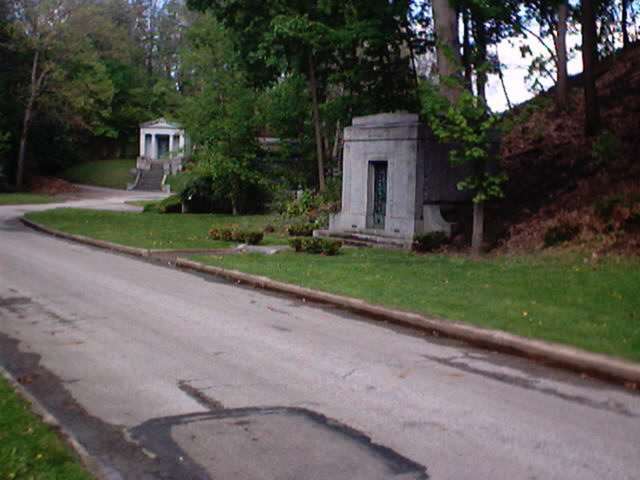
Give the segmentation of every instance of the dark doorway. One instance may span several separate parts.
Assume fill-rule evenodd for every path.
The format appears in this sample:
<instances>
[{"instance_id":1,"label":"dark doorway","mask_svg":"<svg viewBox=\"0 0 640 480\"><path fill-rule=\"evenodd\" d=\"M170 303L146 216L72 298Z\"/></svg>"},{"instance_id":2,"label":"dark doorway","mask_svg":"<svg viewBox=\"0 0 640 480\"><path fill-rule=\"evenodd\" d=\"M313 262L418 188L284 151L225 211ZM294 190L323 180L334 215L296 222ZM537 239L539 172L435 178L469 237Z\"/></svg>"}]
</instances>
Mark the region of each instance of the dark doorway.
<instances>
[{"instance_id":1,"label":"dark doorway","mask_svg":"<svg viewBox=\"0 0 640 480\"><path fill-rule=\"evenodd\" d=\"M374 161L376 162L371 162L373 167L373 209L372 228L381 229L385 228L386 205L387 193L387 169L388 163L385 161Z\"/></svg>"},{"instance_id":2,"label":"dark doorway","mask_svg":"<svg viewBox=\"0 0 640 480\"><path fill-rule=\"evenodd\" d=\"M157 158L159 159L168 157L169 149L169 135L156 135L157 145Z\"/></svg>"}]
</instances>

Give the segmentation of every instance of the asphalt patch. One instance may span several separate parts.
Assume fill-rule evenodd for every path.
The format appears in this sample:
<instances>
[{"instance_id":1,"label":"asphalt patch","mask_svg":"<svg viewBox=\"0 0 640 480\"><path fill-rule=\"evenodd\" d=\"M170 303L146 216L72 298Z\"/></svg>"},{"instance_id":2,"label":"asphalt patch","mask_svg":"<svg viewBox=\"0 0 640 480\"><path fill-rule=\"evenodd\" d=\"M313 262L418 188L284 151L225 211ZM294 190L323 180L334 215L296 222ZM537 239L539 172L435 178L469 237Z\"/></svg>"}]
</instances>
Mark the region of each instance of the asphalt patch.
<instances>
[{"instance_id":1,"label":"asphalt patch","mask_svg":"<svg viewBox=\"0 0 640 480\"><path fill-rule=\"evenodd\" d=\"M364 434L317 413L305 409L276 407L234 409L217 412L191 414L151 420L129 431L130 437L160 462L174 465L183 471L174 470L172 474L195 480L225 479L244 480L274 479L287 480L334 480L338 479L361 480L425 480L429 478L425 467L402 456L388 448L374 443Z\"/></svg>"}]
</instances>

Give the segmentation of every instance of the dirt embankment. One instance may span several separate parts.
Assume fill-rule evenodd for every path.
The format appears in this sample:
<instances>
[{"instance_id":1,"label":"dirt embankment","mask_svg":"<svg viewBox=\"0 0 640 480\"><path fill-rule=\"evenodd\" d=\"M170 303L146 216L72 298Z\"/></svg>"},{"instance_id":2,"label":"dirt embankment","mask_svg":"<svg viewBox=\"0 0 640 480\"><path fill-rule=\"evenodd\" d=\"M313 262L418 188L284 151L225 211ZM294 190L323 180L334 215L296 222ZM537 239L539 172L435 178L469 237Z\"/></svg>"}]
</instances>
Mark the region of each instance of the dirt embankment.
<instances>
[{"instance_id":1,"label":"dirt embankment","mask_svg":"<svg viewBox=\"0 0 640 480\"><path fill-rule=\"evenodd\" d=\"M640 255L640 44L635 44L601 62L597 82L603 129L597 137L586 137L584 133L584 100L579 77L572 82L570 106L566 111L559 111L553 104L551 92L511 112L507 120L511 125L501 144L502 165L508 171L510 179L505 200L494 206L492 215L500 252L528 251L549 248L578 247L597 254L612 253Z\"/></svg>"}]
</instances>

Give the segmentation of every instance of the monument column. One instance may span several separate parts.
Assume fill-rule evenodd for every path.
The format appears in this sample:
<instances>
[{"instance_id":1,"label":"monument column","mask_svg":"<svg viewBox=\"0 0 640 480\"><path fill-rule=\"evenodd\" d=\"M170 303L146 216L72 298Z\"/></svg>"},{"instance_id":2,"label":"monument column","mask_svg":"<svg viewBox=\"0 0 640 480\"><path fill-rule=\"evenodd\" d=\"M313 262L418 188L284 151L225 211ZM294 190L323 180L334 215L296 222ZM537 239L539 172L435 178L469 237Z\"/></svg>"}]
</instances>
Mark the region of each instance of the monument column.
<instances>
[{"instance_id":1,"label":"monument column","mask_svg":"<svg viewBox=\"0 0 640 480\"><path fill-rule=\"evenodd\" d=\"M146 151L145 153L146 145L146 136L143 129L141 129L139 143L139 156L141 157L145 157Z\"/></svg>"},{"instance_id":2,"label":"monument column","mask_svg":"<svg viewBox=\"0 0 640 480\"><path fill-rule=\"evenodd\" d=\"M157 146L157 138L156 134L152 134L151 151L152 149L151 156L152 160L156 160L157 158L158 147Z\"/></svg>"}]
</instances>

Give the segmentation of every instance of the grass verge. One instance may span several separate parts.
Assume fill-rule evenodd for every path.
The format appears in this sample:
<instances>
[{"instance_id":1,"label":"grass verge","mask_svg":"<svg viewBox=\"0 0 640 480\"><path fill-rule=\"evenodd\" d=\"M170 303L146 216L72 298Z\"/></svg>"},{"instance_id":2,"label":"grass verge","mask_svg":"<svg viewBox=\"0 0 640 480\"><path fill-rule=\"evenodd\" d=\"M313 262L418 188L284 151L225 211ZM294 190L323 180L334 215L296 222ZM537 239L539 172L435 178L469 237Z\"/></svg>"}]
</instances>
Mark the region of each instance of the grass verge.
<instances>
[{"instance_id":1,"label":"grass verge","mask_svg":"<svg viewBox=\"0 0 640 480\"><path fill-rule=\"evenodd\" d=\"M35 204L40 204L60 202L61 200L54 196L26 193L2 193L0 196L0 205L12 205Z\"/></svg>"},{"instance_id":2,"label":"grass verge","mask_svg":"<svg viewBox=\"0 0 640 480\"><path fill-rule=\"evenodd\" d=\"M18 395L4 378L0 377L0 446L0 478L9 480L13 479L88 480L92 478L84 469L71 451L53 431L32 413L27 402Z\"/></svg>"},{"instance_id":3,"label":"grass verge","mask_svg":"<svg viewBox=\"0 0 640 480\"><path fill-rule=\"evenodd\" d=\"M215 214L169 214L101 211L81 209L61 208L42 212L29 213L26 217L35 222L59 230L134 247L157 249L199 249L222 248L235 245L235 243L210 240L207 235L209 229L235 226L241 229L260 229L272 221L274 217L262 215L235 217L231 215ZM269 245L287 243L274 235L265 235L262 244Z\"/></svg>"},{"instance_id":4,"label":"grass verge","mask_svg":"<svg viewBox=\"0 0 640 480\"><path fill-rule=\"evenodd\" d=\"M135 168L135 160L127 159L117 159L113 160L107 160L87 162L75 165L63 172L61 177L71 182L105 187L119 189L125 189L127 184L133 182L134 178L131 174L131 169Z\"/></svg>"},{"instance_id":5,"label":"grass verge","mask_svg":"<svg viewBox=\"0 0 640 480\"><path fill-rule=\"evenodd\" d=\"M199 261L321 290L366 300L371 302L503 330L524 336L557 342L640 362L640 298L636 292L640 281L640 263L636 260L593 260L576 257L502 257L475 261L461 256L423 255L373 249L342 249L341 255L333 257L288 253L271 256L249 254L220 257L194 257Z\"/></svg>"}]
</instances>

